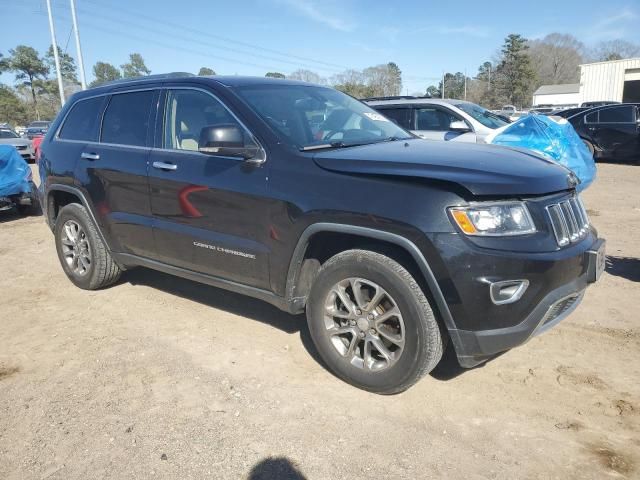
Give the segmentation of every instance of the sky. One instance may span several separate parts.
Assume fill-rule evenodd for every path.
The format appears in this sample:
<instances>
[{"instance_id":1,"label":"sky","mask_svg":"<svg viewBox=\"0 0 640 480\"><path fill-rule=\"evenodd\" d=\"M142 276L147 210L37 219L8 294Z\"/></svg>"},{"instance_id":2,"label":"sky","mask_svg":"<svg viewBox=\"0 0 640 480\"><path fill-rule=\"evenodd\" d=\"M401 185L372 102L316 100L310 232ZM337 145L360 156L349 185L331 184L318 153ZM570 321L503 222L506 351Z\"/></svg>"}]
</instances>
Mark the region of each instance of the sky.
<instances>
[{"instance_id":1,"label":"sky","mask_svg":"<svg viewBox=\"0 0 640 480\"><path fill-rule=\"evenodd\" d=\"M600 41L620 38L640 44L640 0L575 0L499 1L485 2L458 0L454 3L445 1L307 0L76 0L85 67L89 82L93 78L92 67L97 61L105 61L118 66L128 61L129 52L141 53L152 73L183 71L196 73L204 65L220 74L263 75L270 70L287 74L299 68L313 70L325 78L349 68L359 69L392 61L398 64L403 74L403 93L424 92L428 85L437 84L443 71L475 73L482 62L494 59L506 35L517 32L532 40L553 32L571 33L590 47ZM44 54L51 44L45 0L0 0L0 52L7 56L8 50L19 44L31 45ZM52 0L58 45L76 58L76 51L72 32L69 0ZM0 78L2 83L13 84L13 74L5 73Z\"/></svg>"}]
</instances>

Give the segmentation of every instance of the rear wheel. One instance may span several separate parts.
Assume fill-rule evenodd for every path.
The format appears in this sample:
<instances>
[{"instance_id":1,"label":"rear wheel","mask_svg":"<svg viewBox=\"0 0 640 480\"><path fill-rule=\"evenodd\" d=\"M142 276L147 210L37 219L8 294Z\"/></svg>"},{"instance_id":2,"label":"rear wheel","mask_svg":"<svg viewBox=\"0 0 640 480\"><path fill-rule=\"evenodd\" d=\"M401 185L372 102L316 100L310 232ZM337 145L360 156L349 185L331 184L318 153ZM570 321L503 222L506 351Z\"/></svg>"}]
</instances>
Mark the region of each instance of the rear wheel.
<instances>
[{"instance_id":1,"label":"rear wheel","mask_svg":"<svg viewBox=\"0 0 640 480\"><path fill-rule=\"evenodd\" d=\"M311 335L322 358L333 372L348 383L373 392L385 394L398 393L407 389L435 367L441 358L443 346L439 327L427 299L419 286L405 268L387 256L364 250L350 250L334 256L323 265L312 287L307 306L307 317Z\"/></svg>"},{"instance_id":2,"label":"rear wheel","mask_svg":"<svg viewBox=\"0 0 640 480\"><path fill-rule=\"evenodd\" d=\"M77 286L84 289L93 290L105 287L116 282L122 272L113 260L85 208L78 204L72 203L61 209L55 223L54 233L57 252L62 267L69 279Z\"/></svg>"}]
</instances>

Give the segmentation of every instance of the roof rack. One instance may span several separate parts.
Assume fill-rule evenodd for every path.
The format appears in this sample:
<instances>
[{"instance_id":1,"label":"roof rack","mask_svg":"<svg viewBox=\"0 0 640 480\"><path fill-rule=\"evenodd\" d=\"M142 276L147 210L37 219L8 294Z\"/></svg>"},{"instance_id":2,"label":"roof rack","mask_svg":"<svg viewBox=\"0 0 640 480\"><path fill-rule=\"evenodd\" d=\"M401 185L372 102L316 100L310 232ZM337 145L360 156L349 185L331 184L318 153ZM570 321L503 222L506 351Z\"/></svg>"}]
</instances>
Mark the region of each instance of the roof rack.
<instances>
[{"instance_id":1,"label":"roof rack","mask_svg":"<svg viewBox=\"0 0 640 480\"><path fill-rule=\"evenodd\" d=\"M191 77L197 76L188 72L169 72L171 73L149 75L138 77L131 77L123 78L103 83L95 87L110 86L120 84L132 82L137 81L152 81L157 80L178 78Z\"/></svg>"},{"instance_id":2,"label":"roof rack","mask_svg":"<svg viewBox=\"0 0 640 480\"><path fill-rule=\"evenodd\" d=\"M361 101L377 101L388 100L409 99L414 99L433 98L429 95L419 96L414 96L408 95L404 96L400 95L398 96L390 96L370 97L361 99Z\"/></svg>"}]
</instances>

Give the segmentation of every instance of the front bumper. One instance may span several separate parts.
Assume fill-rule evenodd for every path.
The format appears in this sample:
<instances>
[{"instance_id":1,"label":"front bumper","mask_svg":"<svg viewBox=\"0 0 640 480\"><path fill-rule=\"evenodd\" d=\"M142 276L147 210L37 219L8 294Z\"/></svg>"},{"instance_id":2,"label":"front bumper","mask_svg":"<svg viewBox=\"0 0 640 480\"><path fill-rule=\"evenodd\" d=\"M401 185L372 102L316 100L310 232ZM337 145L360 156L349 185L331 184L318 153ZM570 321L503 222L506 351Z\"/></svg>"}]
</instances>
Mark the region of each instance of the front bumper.
<instances>
[{"instance_id":1,"label":"front bumper","mask_svg":"<svg viewBox=\"0 0 640 480\"><path fill-rule=\"evenodd\" d=\"M449 329L449 333L453 343L460 365L466 368L475 366L500 353L527 342L531 338L553 327L573 312L583 299L587 286L597 280L604 269L604 255L605 241L601 239L596 239L587 250L580 253L581 273L560 285L555 285L539 299L523 320L518 323L499 328L494 328L483 330ZM559 269L565 261L568 269L572 264L571 259L567 259L554 267Z\"/></svg>"}]
</instances>

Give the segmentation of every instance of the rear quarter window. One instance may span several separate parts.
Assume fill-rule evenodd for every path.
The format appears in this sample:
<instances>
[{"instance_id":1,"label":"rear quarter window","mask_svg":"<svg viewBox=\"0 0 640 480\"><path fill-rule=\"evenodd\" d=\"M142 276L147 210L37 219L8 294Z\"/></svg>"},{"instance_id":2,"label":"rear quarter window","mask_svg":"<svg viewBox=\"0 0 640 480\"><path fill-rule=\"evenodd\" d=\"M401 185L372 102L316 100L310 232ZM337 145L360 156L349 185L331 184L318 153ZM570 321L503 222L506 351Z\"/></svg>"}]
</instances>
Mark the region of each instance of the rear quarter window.
<instances>
[{"instance_id":1,"label":"rear quarter window","mask_svg":"<svg viewBox=\"0 0 640 480\"><path fill-rule=\"evenodd\" d=\"M83 100L79 100L71 109L65 120L58 137L62 139L84 141L98 141L99 118L105 99L104 97L96 97Z\"/></svg>"},{"instance_id":2,"label":"rear quarter window","mask_svg":"<svg viewBox=\"0 0 640 480\"><path fill-rule=\"evenodd\" d=\"M633 123L635 120L635 110L633 106L629 105L624 105L626 106L611 107L600 110L599 117L599 123Z\"/></svg>"}]
</instances>

